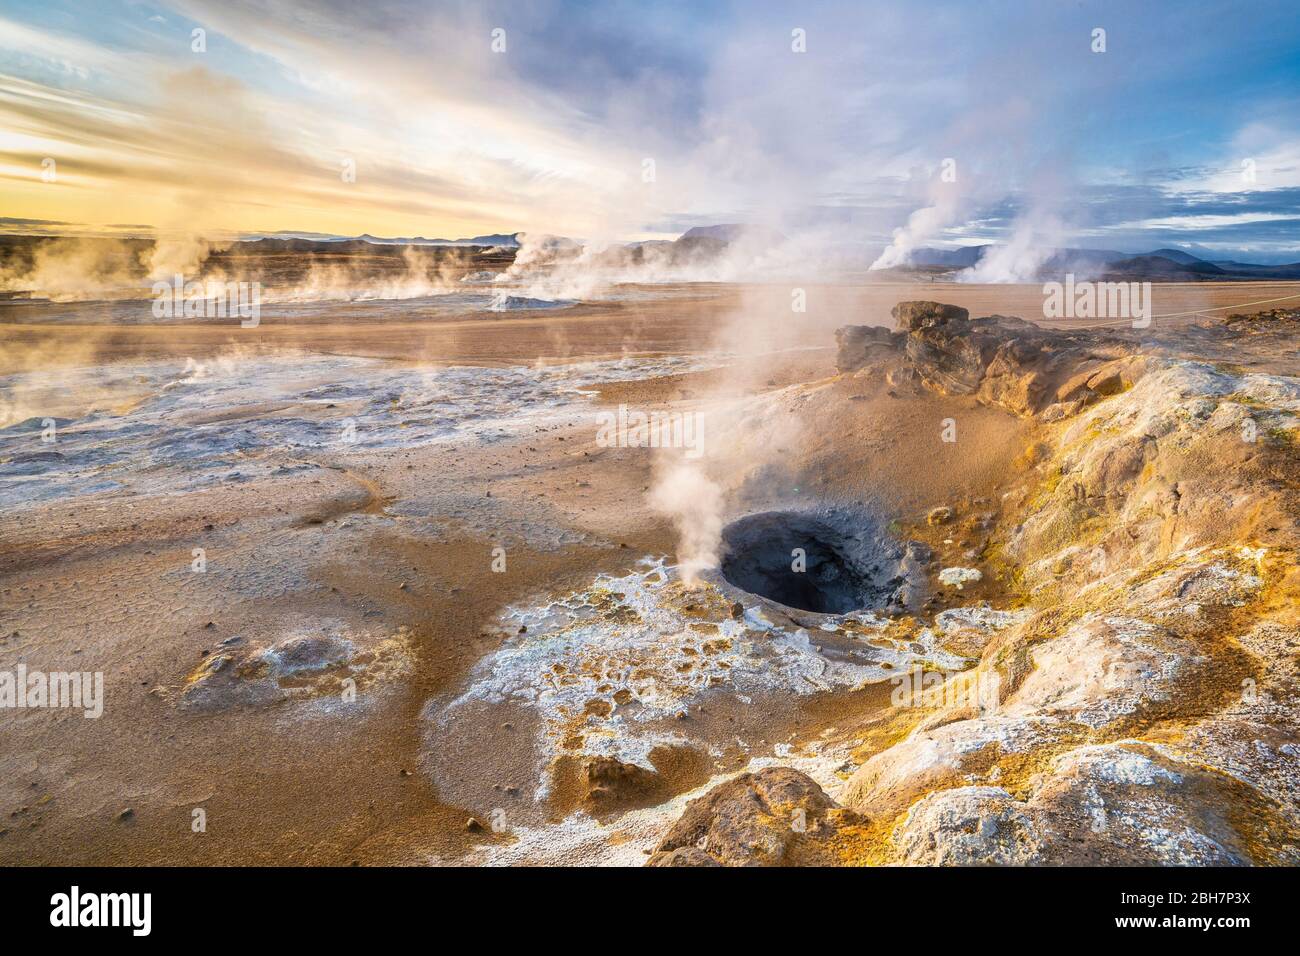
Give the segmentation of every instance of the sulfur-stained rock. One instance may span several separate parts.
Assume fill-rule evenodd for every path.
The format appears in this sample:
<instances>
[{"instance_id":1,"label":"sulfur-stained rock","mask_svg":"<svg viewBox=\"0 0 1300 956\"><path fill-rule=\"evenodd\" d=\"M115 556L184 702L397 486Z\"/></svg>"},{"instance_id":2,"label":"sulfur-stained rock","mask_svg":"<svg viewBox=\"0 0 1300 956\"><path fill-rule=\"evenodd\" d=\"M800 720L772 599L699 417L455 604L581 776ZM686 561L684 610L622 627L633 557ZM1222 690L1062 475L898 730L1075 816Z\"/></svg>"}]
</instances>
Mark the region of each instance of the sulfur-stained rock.
<instances>
[{"instance_id":1,"label":"sulfur-stained rock","mask_svg":"<svg viewBox=\"0 0 1300 956\"><path fill-rule=\"evenodd\" d=\"M1151 363L1146 356L1136 355L1106 363L1099 368L1087 379L1087 387L1099 396L1108 396L1116 394L1134 386L1146 372Z\"/></svg>"},{"instance_id":2,"label":"sulfur-stained rock","mask_svg":"<svg viewBox=\"0 0 1300 956\"><path fill-rule=\"evenodd\" d=\"M1243 865L1279 862L1296 855L1285 846L1294 845L1295 825L1281 817L1277 806L1244 783L1179 760L1157 747L1133 741L1077 748L1056 759L1051 773L1027 804L1031 812L1052 835L1046 856L1053 862L1075 865ZM1277 840L1275 848L1266 845L1270 829ZM1273 855L1275 849L1283 853L1281 860Z\"/></svg>"},{"instance_id":3,"label":"sulfur-stained rock","mask_svg":"<svg viewBox=\"0 0 1300 956\"><path fill-rule=\"evenodd\" d=\"M1180 761L1156 747L1132 740L1077 748L1058 757L1027 800L1016 800L1004 789L988 786L957 787L929 794L912 806L892 837L900 862L916 865L1244 865L1284 862L1293 858L1294 825L1282 818L1277 805L1238 781ZM1232 805L1237 813L1224 813Z\"/></svg>"},{"instance_id":4,"label":"sulfur-stained rock","mask_svg":"<svg viewBox=\"0 0 1300 956\"><path fill-rule=\"evenodd\" d=\"M951 652L972 660L979 658L983 650L999 631L1023 620L1027 613L995 609L985 604L947 609L934 616L934 624L940 638L940 645Z\"/></svg>"},{"instance_id":5,"label":"sulfur-stained rock","mask_svg":"<svg viewBox=\"0 0 1300 956\"><path fill-rule=\"evenodd\" d=\"M842 795L844 805L870 819L891 819L928 791L956 786L970 773L986 769L1001 755L1024 752L1063 736L1064 728L1058 723L1046 718L993 715L985 718L962 720L934 727L920 726L902 742L872 757L852 775Z\"/></svg>"},{"instance_id":6,"label":"sulfur-stained rock","mask_svg":"<svg viewBox=\"0 0 1300 956\"><path fill-rule=\"evenodd\" d=\"M920 382L915 370L910 366L895 366L886 373L886 382L892 389L913 394L919 391Z\"/></svg>"},{"instance_id":7,"label":"sulfur-stained rock","mask_svg":"<svg viewBox=\"0 0 1300 956\"><path fill-rule=\"evenodd\" d=\"M1195 645L1154 624L1132 617L1086 615L1059 637L1032 647L1033 670L1003 703L1001 712L1013 716L1044 715L1097 729L1146 709L1160 706L1163 712L1178 710L1178 696L1184 685L1195 684L1210 661L1198 654Z\"/></svg>"},{"instance_id":8,"label":"sulfur-stained rock","mask_svg":"<svg viewBox=\"0 0 1300 956\"><path fill-rule=\"evenodd\" d=\"M998 787L972 786L940 791L927 796L913 806L894 838L901 862L912 865L985 866L994 865L1029 865L1043 862L1043 839L1032 815L1006 791Z\"/></svg>"},{"instance_id":9,"label":"sulfur-stained rock","mask_svg":"<svg viewBox=\"0 0 1300 956\"><path fill-rule=\"evenodd\" d=\"M1236 374L1226 366L1174 357L1137 336L1098 330L1065 332L998 317L975 319L908 304L900 310L907 341L897 367L933 391L964 395L1034 420L1033 449L1018 466L1024 484L1007 492L995 518L978 536L990 583L1013 577L1018 601L947 609L922 623L940 648L980 662L893 706L923 708L909 735L865 760L838 795L844 806L872 824L851 833L893 862L917 865L1271 865L1300 863L1300 570L1300 489L1295 448L1300 429L1300 382L1280 375ZM982 674L995 678L996 693L975 703L947 691L978 684Z\"/></svg>"},{"instance_id":10,"label":"sulfur-stained rock","mask_svg":"<svg viewBox=\"0 0 1300 956\"><path fill-rule=\"evenodd\" d=\"M1097 375L1098 368L1103 364L1098 360L1090 359L1079 364L1074 372L1056 387L1054 397L1056 402L1073 402L1083 400L1090 394L1089 382Z\"/></svg>"}]
</instances>

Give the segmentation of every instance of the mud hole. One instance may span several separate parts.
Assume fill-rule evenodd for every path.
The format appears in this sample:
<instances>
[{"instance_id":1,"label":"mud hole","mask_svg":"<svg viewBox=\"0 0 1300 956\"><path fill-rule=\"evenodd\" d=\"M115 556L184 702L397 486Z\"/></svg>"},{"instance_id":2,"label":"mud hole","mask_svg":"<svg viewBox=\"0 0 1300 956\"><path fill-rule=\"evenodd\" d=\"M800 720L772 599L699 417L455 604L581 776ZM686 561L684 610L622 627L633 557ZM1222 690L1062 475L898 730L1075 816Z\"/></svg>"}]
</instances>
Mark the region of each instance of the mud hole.
<instances>
[{"instance_id":1,"label":"mud hole","mask_svg":"<svg viewBox=\"0 0 1300 956\"><path fill-rule=\"evenodd\" d=\"M890 604L901 582L900 565L903 549L885 537L877 521L865 514L843 511L811 512L775 511L750 515L731 523L723 531L724 552L720 571L731 585L791 608L829 614L876 609Z\"/></svg>"}]
</instances>

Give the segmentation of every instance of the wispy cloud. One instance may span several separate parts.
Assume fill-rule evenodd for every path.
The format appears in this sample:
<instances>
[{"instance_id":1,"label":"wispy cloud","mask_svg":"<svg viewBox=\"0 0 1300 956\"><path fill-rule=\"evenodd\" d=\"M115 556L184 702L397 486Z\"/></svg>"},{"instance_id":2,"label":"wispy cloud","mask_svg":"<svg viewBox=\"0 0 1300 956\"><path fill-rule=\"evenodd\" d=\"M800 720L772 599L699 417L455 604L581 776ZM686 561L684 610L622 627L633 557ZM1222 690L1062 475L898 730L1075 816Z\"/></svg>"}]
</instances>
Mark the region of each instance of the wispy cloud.
<instances>
[{"instance_id":1,"label":"wispy cloud","mask_svg":"<svg viewBox=\"0 0 1300 956\"><path fill-rule=\"evenodd\" d=\"M789 228L826 227L862 243L882 243L912 216L918 241L979 241L1004 237L1028 211L1089 243L1118 243L1143 230L1274 244L1300 185L1300 135L1292 111L1300 70L1293 55L1300 33L1287 3L1254 4L1248 17L1226 2L1183 8L1175 38L1162 11L1119 2L1068 8L1036 4L778 3L709 7L691 3L449 3L258 0L75 3L16 0L0 27L0 196L12 217L95 225L129 222L194 233L270 231L452 235L519 229L608 238L652 235L711 220L754 220ZM1091 34L1106 29L1107 52L1093 53ZM46 158L57 164L53 183L41 179ZM195 29L205 31L203 52L193 50ZM1247 159L1255 179L1240 178Z\"/></svg>"}]
</instances>

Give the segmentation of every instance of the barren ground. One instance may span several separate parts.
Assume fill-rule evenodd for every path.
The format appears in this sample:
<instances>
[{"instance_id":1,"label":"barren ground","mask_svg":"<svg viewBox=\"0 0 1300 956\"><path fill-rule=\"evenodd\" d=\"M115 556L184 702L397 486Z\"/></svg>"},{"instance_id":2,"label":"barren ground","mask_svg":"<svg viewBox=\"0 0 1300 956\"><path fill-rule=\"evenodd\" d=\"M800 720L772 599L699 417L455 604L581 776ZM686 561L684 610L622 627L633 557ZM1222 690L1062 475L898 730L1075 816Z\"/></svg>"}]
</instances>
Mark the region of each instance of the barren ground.
<instances>
[{"instance_id":1,"label":"barren ground","mask_svg":"<svg viewBox=\"0 0 1300 956\"><path fill-rule=\"evenodd\" d=\"M484 859L520 840L511 827L543 832L582 805L581 786L559 769L547 791L537 795L546 734L537 711L513 704L469 709L448 723L439 710L473 683L476 665L505 646L504 608L542 605L608 576L636 574L644 559L674 559L678 533L646 505L656 460L648 449L599 447L594 412L617 403L688 410L763 397L790 412L788 446L769 448L756 502L793 505L810 501L869 506L889 520L920 528L931 506L995 500L1033 436L1034 424L966 397L892 393L883 383L835 374L832 330L846 324L885 325L899 299L935 299L967 306L973 314L1042 315L1040 288L902 284L810 288L808 313L789 322L787 288L673 287L633 300L526 315L422 318L416 306L377 320L374 305L332 306L290 317L264 314L260 328L103 323L92 308L0 304L0 375L91 367L127 370L100 389L83 382L10 397L30 415L77 419L92 410L130 414L158 398L156 383L129 380L136 366L231 361L213 376L245 377L250 360L295 365L301 356L378 360L364 380L454 366L543 369L581 361L642 362L533 419L533 392L521 391L520 430L484 441L281 444L269 439L280 421L327 423L364 407L357 398L309 398L291 383L257 404L224 392L188 421L208 433L259 421L261 442L227 451L204 482L167 486L166 471L129 472L130 460L106 468L127 477L101 492L7 499L0 520L0 668L103 671L107 701L102 719L56 710L5 711L0 723L0 860L7 864L380 864ZM901 727L866 729L886 708L887 685L796 694L783 690L684 699L692 740L709 740L715 750L659 752L660 803L777 752L853 728L889 736ZM282 681L272 702L219 695L217 706L185 707L185 691L221 653L242 654L324 628L353 643L359 697L347 707L336 703L339 669ZM1296 283L1210 283L1154 287L1157 315L1300 294ZM595 808L608 842L640 855L672 816L619 829L620 807ZM1202 357L1254 370L1296 374L1293 345ZM0 462L47 450L36 431L0 430ZM560 843L541 838L524 860L577 862ZM933 438L949 417L961 419L962 440L941 444ZM962 598L1000 601L1003 586L991 579ZM392 402L392 429L416 414L404 393ZM511 828L466 828L502 809ZM206 833L191 830L194 808L206 810ZM191 572L194 548L204 548L207 571ZM662 360L686 358L710 367L677 369ZM506 549L507 570L492 570L495 547ZM959 560L963 542L931 544ZM1156 319L1162 333L1195 317ZM748 505L742 495L727 505L733 515ZM762 335L746 334L751 312Z\"/></svg>"}]
</instances>

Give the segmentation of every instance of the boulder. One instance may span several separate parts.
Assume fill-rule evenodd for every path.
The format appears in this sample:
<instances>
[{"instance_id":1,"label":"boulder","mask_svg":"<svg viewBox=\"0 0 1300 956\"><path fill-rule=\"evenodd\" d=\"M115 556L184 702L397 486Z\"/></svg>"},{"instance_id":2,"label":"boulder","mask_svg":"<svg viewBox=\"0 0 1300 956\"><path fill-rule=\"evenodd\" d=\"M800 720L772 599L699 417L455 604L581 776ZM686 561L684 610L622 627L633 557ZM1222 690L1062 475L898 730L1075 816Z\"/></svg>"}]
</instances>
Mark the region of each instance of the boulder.
<instances>
[{"instance_id":1,"label":"boulder","mask_svg":"<svg viewBox=\"0 0 1300 956\"><path fill-rule=\"evenodd\" d=\"M1044 842L1033 816L1004 789L987 786L970 786L936 792L925 797L912 808L895 836L895 845L901 862L910 865L1028 865L1042 862Z\"/></svg>"},{"instance_id":2,"label":"boulder","mask_svg":"<svg viewBox=\"0 0 1300 956\"><path fill-rule=\"evenodd\" d=\"M1089 613L1055 638L1033 646L1029 651L1033 669L1003 704L1003 712L1013 716L1044 715L1097 729L1144 712L1180 713L1182 700L1192 709L1197 702L1190 690L1204 680L1208 660L1198 654L1196 646L1167 629L1136 618Z\"/></svg>"},{"instance_id":3,"label":"boulder","mask_svg":"<svg viewBox=\"0 0 1300 956\"><path fill-rule=\"evenodd\" d=\"M985 718L961 720L937 726L923 724L901 742L867 760L851 777L841 798L847 807L869 819L892 819L920 797L930 791L955 786L971 774L988 768L998 757L1012 753L1022 753L1059 737L1063 730L1057 722L1040 718L994 715Z\"/></svg>"},{"instance_id":4,"label":"boulder","mask_svg":"<svg viewBox=\"0 0 1300 956\"><path fill-rule=\"evenodd\" d=\"M898 861L911 865L1048 865L1211 866L1260 864L1288 859L1285 847L1267 846L1269 838L1286 840L1295 829L1277 816L1277 808L1232 779L1177 760L1158 748L1134 741L1079 747L1056 758L1038 788L1025 800L1016 800L1004 789L992 786L965 786L931 793L912 806L892 837ZM1223 806L1254 806L1262 819L1222 813Z\"/></svg>"},{"instance_id":5,"label":"boulder","mask_svg":"<svg viewBox=\"0 0 1300 956\"><path fill-rule=\"evenodd\" d=\"M908 332L937 325L942 325L952 320L966 321L969 317L968 310L958 306L925 300L899 302L891 311L898 330Z\"/></svg>"},{"instance_id":6,"label":"boulder","mask_svg":"<svg viewBox=\"0 0 1300 956\"><path fill-rule=\"evenodd\" d=\"M745 866L823 865L835 862L827 843L840 826L852 821L854 816L843 811L808 775L786 768L775 767L745 774L718 785L703 796L689 802L683 814L663 838L648 861L648 866L689 866L706 865Z\"/></svg>"}]
</instances>

